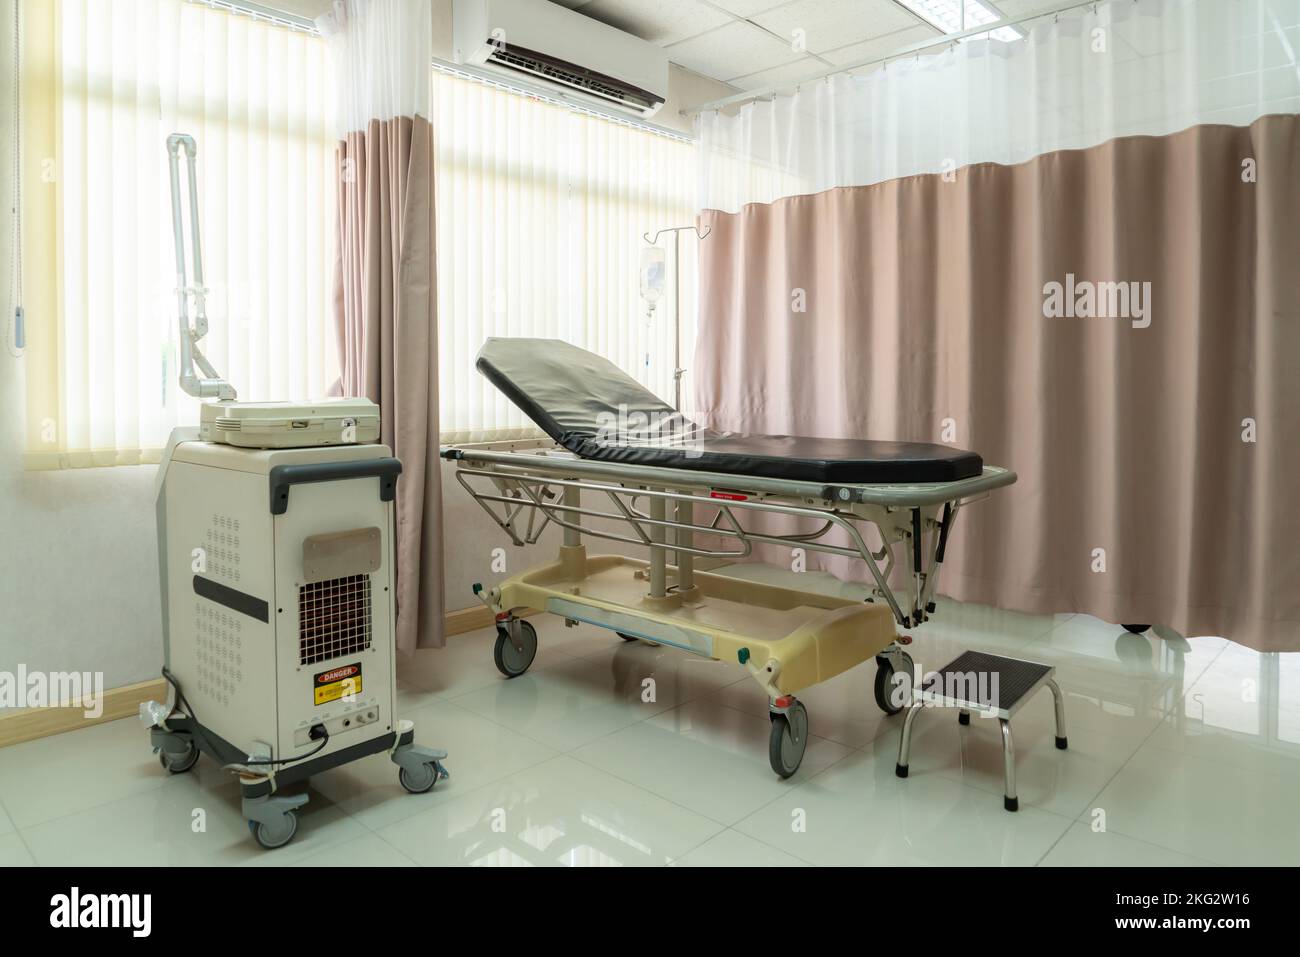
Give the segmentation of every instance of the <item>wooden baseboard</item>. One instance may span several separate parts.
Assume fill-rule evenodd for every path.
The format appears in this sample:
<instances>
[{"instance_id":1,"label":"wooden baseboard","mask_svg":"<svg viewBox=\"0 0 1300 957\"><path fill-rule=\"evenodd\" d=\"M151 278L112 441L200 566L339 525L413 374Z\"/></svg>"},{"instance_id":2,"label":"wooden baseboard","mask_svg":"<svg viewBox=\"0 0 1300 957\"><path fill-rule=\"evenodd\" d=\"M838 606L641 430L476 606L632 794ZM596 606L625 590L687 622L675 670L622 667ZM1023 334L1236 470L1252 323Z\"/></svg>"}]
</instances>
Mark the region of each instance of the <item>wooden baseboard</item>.
<instances>
[{"instance_id":1,"label":"wooden baseboard","mask_svg":"<svg viewBox=\"0 0 1300 957\"><path fill-rule=\"evenodd\" d=\"M166 701L167 692L165 680L158 678L109 690L104 693L103 712L96 718L86 718L83 708L75 707L30 709L8 713L0 713L0 747L49 736L137 714L140 703L150 700ZM447 638L489 627L494 623L494 616L486 606L478 606L446 613L444 627Z\"/></svg>"},{"instance_id":2,"label":"wooden baseboard","mask_svg":"<svg viewBox=\"0 0 1300 957\"><path fill-rule=\"evenodd\" d=\"M444 637L450 637L490 627L494 624L495 618L490 609L485 606L479 606L445 613ZM523 609L517 611L517 617L526 618L540 613L534 609Z\"/></svg>"},{"instance_id":3,"label":"wooden baseboard","mask_svg":"<svg viewBox=\"0 0 1300 957\"><path fill-rule=\"evenodd\" d=\"M469 608L447 612L444 617L444 634L447 638L488 627L494 623L494 616L491 610L485 605L479 605Z\"/></svg>"},{"instance_id":4,"label":"wooden baseboard","mask_svg":"<svg viewBox=\"0 0 1300 957\"><path fill-rule=\"evenodd\" d=\"M104 691L102 712L96 717L87 717L83 707L34 708L7 714L0 714L0 747L27 741L138 714L139 704L149 700L166 700L166 682L160 678Z\"/></svg>"}]
</instances>

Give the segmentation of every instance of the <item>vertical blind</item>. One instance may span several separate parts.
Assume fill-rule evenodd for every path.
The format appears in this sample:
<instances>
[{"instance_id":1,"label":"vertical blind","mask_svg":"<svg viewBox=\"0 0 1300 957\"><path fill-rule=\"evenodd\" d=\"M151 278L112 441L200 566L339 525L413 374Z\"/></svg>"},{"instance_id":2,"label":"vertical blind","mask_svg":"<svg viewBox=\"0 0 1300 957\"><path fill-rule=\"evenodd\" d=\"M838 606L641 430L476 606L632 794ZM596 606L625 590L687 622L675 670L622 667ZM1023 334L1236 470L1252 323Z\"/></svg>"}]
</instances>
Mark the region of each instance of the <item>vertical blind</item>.
<instances>
[{"instance_id":1,"label":"vertical blind","mask_svg":"<svg viewBox=\"0 0 1300 957\"><path fill-rule=\"evenodd\" d=\"M695 222L693 148L690 141L574 110L442 70L433 72L437 236L441 421L444 441L475 441L531 434L531 423L474 369L475 354L488 336L557 337L604 355L669 402L673 395L673 235L659 237L666 250L667 286L649 322L640 292L640 260L644 234ZM688 231L681 240L682 361L689 368L695 332L695 237ZM683 402L689 405L689 372L683 384Z\"/></svg>"},{"instance_id":2,"label":"vertical blind","mask_svg":"<svg viewBox=\"0 0 1300 957\"><path fill-rule=\"evenodd\" d=\"M196 403L176 386L175 270L165 136L179 130L197 139L204 265L211 329L201 348L246 401L323 396L338 375L329 299L333 254L333 89L324 41L277 24L178 0L60 0L57 75L60 263L58 283L61 334L52 372L60 382L58 465L110 465L154 460L172 425L197 421Z\"/></svg>"},{"instance_id":3,"label":"vertical blind","mask_svg":"<svg viewBox=\"0 0 1300 957\"><path fill-rule=\"evenodd\" d=\"M95 466L155 461L171 427L197 421L197 402L177 388L175 278L165 136L179 130L197 138L204 265L211 328L202 348L245 401L324 396L339 374L329 299L333 272L334 87L324 41L282 25L184 0L59 0L55 99L58 106L59 345L46 357L28 355L33 370L58 384L57 442L34 445L27 460L36 467ZM606 356L658 394L672 400L674 361L673 234L663 236L668 271L665 292L649 319L638 276L644 234L695 223L693 144L684 139L577 110L437 68L431 74L435 145L441 419L445 440L467 441L533 434L532 425L474 370L474 357L487 336L560 337ZM695 332L696 238L688 231L681 238L681 353L687 398Z\"/></svg>"}]
</instances>

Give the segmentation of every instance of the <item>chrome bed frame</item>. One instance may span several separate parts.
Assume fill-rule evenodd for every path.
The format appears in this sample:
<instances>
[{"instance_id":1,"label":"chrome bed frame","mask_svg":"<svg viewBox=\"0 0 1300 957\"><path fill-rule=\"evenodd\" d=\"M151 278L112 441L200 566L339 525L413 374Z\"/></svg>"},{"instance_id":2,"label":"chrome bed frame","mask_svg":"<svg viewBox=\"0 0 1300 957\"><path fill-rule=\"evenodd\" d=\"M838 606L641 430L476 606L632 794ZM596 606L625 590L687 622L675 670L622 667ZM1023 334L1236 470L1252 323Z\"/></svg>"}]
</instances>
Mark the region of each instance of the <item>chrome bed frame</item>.
<instances>
[{"instance_id":1,"label":"chrome bed frame","mask_svg":"<svg viewBox=\"0 0 1300 957\"><path fill-rule=\"evenodd\" d=\"M924 623L934 610L936 589L949 534L960 509L990 491L1014 483L1015 472L987 465L980 476L947 483L867 485L855 484L831 485L742 475L584 460L558 447L527 452L444 447L442 457L457 461L456 479L518 546L535 544L549 524L563 528L566 545L576 546L584 536L649 547L651 597L663 597L670 551L675 556L680 590L691 588L695 557L734 560L750 557L755 543L782 545L864 560L874 582L873 594L887 603L899 627L912 628ZM820 521L822 526L806 534L776 535L747 530L737 513L770 514ZM902 603L890 582L896 567L895 546L901 544L911 561ZM636 534L622 535L581 523L584 517L621 523ZM602 494L617 511L597 510L581 505L583 491ZM734 549L699 546L696 533L731 539L739 546ZM697 504L718 510L707 524L696 523L693 512ZM859 525L874 526L881 541L877 549L869 547ZM836 528L848 535L848 546L824 540ZM676 516L667 516L670 502Z\"/></svg>"}]
</instances>

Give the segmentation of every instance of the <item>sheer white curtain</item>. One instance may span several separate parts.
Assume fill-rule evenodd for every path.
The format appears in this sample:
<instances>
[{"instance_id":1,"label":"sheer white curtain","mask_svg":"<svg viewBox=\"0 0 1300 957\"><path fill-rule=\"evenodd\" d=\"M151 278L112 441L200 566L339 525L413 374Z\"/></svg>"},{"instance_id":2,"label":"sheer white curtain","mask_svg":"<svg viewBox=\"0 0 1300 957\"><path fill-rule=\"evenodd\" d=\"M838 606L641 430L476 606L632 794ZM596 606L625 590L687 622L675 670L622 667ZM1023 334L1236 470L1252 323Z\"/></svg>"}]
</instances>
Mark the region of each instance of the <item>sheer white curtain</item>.
<instances>
[{"instance_id":1,"label":"sheer white curtain","mask_svg":"<svg viewBox=\"0 0 1300 957\"><path fill-rule=\"evenodd\" d=\"M691 142L577 111L465 77L434 70L433 89L438 261L441 410L444 441L464 441L532 434L531 423L474 369L474 357L487 336L557 337L604 355L670 402L673 394L673 250L667 248L668 290L648 322L638 283L643 233L695 223ZM682 356L690 357L694 341L695 239L687 232L682 239ZM660 238L661 247L672 244L670 235Z\"/></svg>"},{"instance_id":2,"label":"sheer white curtain","mask_svg":"<svg viewBox=\"0 0 1300 957\"><path fill-rule=\"evenodd\" d=\"M179 0L60 0L57 99L61 145L53 177L59 188L61 346L57 363L62 405L59 426L62 465L109 465L153 460L174 423L197 420L196 401L180 393L176 385L173 253L165 137L174 130L190 133L197 139L204 264L211 329L202 349L245 400L322 396L337 375L330 302L334 189L333 85L324 41L284 26Z\"/></svg>"},{"instance_id":3,"label":"sheer white curtain","mask_svg":"<svg viewBox=\"0 0 1300 957\"><path fill-rule=\"evenodd\" d=\"M782 196L877 183L921 173L939 173L976 163L1016 164L1054 150L1085 148L1127 135L1165 135L1198 124L1246 125L1263 114L1300 112L1300 0L1116 0L1030 22L1026 38L1010 43L985 38L954 44L940 52L895 60L865 75L840 74L771 100L748 104L732 117L713 111L699 117L700 161L697 172L700 208L734 212L747 202L770 202Z\"/></svg>"}]
</instances>

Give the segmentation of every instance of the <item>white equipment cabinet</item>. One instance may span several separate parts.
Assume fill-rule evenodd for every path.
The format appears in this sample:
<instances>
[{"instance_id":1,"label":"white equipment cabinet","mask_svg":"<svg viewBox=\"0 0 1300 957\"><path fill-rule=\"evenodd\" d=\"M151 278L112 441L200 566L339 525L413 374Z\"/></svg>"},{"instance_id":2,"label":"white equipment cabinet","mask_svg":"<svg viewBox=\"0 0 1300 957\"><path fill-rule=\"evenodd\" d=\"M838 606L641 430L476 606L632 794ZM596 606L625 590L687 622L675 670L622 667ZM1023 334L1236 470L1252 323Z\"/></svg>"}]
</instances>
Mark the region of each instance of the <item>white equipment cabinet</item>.
<instances>
[{"instance_id":1,"label":"white equipment cabinet","mask_svg":"<svg viewBox=\"0 0 1300 957\"><path fill-rule=\"evenodd\" d=\"M270 849L290 842L298 826L295 811L309 800L305 793L283 794L281 787L365 756L388 751L405 790L423 794L448 774L441 763L447 753L414 744L414 725L395 716L394 499L402 465L378 438L378 408L366 400L340 399L311 403L237 403L230 385L217 377L196 346L203 333L201 278L192 138L176 135L168 139L181 297L181 387L219 400L203 406L199 428L175 429L159 469L157 511L164 634L164 675L170 684L169 703L147 702L140 710L167 773L187 772L204 753L240 776L243 812L258 843ZM186 286L177 162L180 148L188 152L195 286ZM191 326L189 300L199 304ZM207 378L193 375L196 362Z\"/></svg>"}]
</instances>

